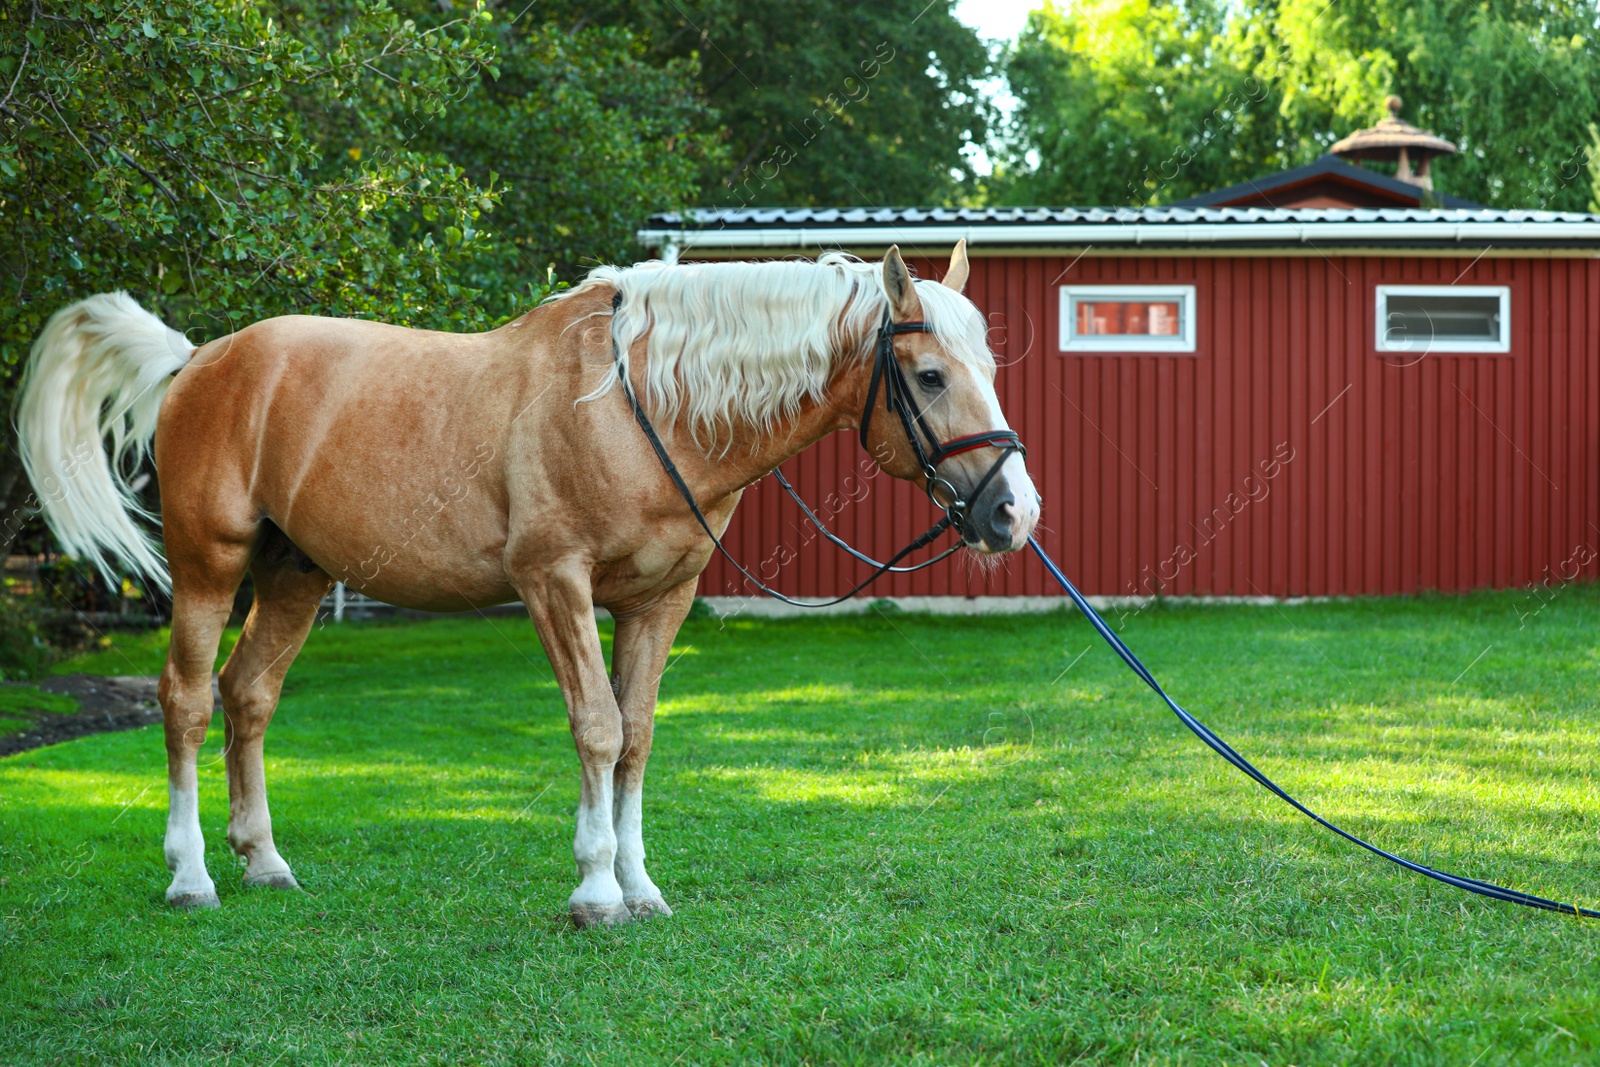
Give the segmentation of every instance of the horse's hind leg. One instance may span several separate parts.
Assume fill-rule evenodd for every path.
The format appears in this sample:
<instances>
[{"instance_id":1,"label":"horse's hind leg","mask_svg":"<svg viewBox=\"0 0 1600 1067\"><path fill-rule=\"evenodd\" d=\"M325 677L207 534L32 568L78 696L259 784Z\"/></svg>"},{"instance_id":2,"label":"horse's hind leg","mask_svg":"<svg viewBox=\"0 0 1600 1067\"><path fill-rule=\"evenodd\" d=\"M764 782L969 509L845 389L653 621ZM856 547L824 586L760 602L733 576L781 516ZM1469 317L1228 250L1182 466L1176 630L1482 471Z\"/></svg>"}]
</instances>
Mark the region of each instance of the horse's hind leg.
<instances>
[{"instance_id":1,"label":"horse's hind leg","mask_svg":"<svg viewBox=\"0 0 1600 1067\"><path fill-rule=\"evenodd\" d=\"M169 522L167 542L172 561L173 597L171 640L159 687L169 771L169 811L164 850L173 879L165 895L169 904L179 908L216 907L218 903L213 883L206 869L198 806L197 754L203 744L213 713L212 673L220 639L251 552L249 543L214 543L201 550L174 552L174 524Z\"/></svg>"},{"instance_id":2,"label":"horse's hind leg","mask_svg":"<svg viewBox=\"0 0 1600 1067\"><path fill-rule=\"evenodd\" d=\"M247 861L243 877L245 885L298 888L292 872L275 848L264 780L263 736L276 709L285 675L308 635L320 602L333 583L326 573L314 567L273 528L269 527L251 568L256 597L236 647L219 675L227 733L226 764L231 806L227 838L232 849Z\"/></svg>"}]
</instances>

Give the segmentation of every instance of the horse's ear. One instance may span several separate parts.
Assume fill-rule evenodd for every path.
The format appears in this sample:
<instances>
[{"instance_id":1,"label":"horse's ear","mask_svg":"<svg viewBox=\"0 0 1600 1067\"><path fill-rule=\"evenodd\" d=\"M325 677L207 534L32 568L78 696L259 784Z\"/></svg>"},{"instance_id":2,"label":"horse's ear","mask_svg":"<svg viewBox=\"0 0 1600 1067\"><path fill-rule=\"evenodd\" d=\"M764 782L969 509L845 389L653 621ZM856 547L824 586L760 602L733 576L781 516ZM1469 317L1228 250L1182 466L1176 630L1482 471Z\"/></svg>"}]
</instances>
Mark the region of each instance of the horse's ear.
<instances>
[{"instance_id":1,"label":"horse's ear","mask_svg":"<svg viewBox=\"0 0 1600 1067\"><path fill-rule=\"evenodd\" d=\"M919 312L911 276L896 246L891 246L883 259L883 286L895 318L900 321L907 321L915 318Z\"/></svg>"},{"instance_id":2,"label":"horse's ear","mask_svg":"<svg viewBox=\"0 0 1600 1067\"><path fill-rule=\"evenodd\" d=\"M964 290L970 271L965 239L961 239L953 250L948 270L942 282L947 287L959 292Z\"/></svg>"}]
</instances>

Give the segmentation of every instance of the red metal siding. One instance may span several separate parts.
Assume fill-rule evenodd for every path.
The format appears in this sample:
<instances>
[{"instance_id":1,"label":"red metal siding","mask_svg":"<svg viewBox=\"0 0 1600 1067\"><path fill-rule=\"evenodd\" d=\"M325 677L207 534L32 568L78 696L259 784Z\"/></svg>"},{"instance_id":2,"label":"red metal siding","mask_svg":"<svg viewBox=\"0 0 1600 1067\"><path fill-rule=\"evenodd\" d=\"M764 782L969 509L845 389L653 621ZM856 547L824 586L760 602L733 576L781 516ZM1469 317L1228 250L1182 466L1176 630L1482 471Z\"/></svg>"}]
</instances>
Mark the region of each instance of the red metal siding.
<instances>
[{"instance_id":1,"label":"red metal siding","mask_svg":"<svg viewBox=\"0 0 1600 1067\"><path fill-rule=\"evenodd\" d=\"M990 316L1003 407L1030 447L1029 468L1044 497L1041 540L1087 592L1290 596L1393 593L1523 585L1553 574L1582 546L1600 552L1600 260L1586 259L1373 257L1090 257L1014 256L975 259L968 294ZM1376 354L1373 337L1377 284L1509 284L1512 295L1512 347L1506 355L1430 355L1411 365ZM1060 354L1057 288L1064 283L1190 283L1197 287L1197 352L1179 355ZM936 517L917 489L873 472L850 434L839 434L788 464L786 472L843 536L881 558L921 531ZM865 573L815 536L769 480L749 490L727 537L732 551L792 595L821 596L839 593ZM1019 553L989 572L963 561L880 581L878 595L1054 595L1036 561ZM701 580L705 595L747 593L736 573L718 557ZM944 264L918 260L921 276L936 277ZM1600 562L1591 561L1581 576L1600 577Z\"/></svg>"}]
</instances>

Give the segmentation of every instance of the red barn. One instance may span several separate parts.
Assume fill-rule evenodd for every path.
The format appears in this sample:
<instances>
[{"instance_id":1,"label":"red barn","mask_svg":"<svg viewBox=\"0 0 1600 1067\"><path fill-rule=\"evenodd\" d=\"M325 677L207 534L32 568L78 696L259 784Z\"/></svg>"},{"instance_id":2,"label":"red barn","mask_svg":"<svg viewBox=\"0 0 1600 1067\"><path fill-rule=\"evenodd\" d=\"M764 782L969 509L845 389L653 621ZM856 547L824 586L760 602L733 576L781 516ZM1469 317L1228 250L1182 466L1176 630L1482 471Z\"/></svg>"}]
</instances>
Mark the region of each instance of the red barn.
<instances>
[{"instance_id":1,"label":"red barn","mask_svg":"<svg viewBox=\"0 0 1600 1067\"><path fill-rule=\"evenodd\" d=\"M870 258L897 243L922 277L938 277L956 240L968 240L974 265L967 293L990 319L1003 407L1029 447L1029 468L1043 495L1042 541L1089 594L1299 597L1506 587L1600 575L1600 216L1536 211L1403 207L1275 207L1252 182L1253 205L1123 209L847 210L714 209L652 218L641 240L672 258L765 258L839 248ZM789 465L791 480L845 538L880 556L922 531L935 515L917 489L871 473L852 435L839 433ZM817 598L845 590L865 572L817 538L769 479L750 489L729 533L729 548L789 593ZM1020 553L991 575L957 564L879 582L879 596L1036 596L1056 593L1035 560ZM702 578L703 595L739 595L750 591L719 557ZM1337 166L1298 184L1326 203ZM1398 181L1360 171L1364 197Z\"/></svg>"}]
</instances>

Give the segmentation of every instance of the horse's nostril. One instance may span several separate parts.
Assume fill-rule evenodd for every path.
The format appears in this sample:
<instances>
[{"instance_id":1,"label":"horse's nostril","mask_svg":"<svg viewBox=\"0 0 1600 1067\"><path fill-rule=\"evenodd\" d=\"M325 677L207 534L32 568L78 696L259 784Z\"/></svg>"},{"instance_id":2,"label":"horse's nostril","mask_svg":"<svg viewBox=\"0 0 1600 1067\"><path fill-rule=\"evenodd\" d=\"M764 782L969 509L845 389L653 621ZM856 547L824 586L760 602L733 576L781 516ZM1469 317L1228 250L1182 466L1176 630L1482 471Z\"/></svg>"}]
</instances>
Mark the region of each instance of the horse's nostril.
<instances>
[{"instance_id":1,"label":"horse's nostril","mask_svg":"<svg viewBox=\"0 0 1600 1067\"><path fill-rule=\"evenodd\" d=\"M1008 494L997 503L992 516L992 527L995 532L1009 534L1015 515L1014 498Z\"/></svg>"}]
</instances>

